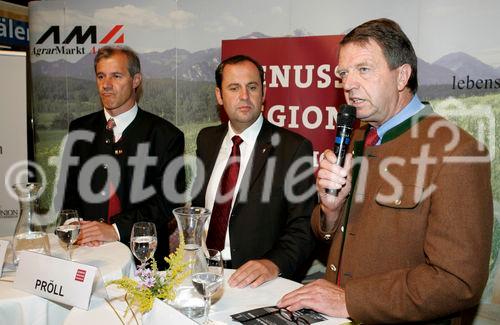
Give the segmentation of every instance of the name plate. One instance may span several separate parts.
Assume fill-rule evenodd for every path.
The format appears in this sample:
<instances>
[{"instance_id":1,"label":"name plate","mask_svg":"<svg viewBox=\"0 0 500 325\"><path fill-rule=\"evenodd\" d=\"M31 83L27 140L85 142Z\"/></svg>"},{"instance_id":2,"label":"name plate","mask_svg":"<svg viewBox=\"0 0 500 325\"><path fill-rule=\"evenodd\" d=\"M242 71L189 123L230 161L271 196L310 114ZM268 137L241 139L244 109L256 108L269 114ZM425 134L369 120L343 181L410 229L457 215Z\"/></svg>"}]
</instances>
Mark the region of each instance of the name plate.
<instances>
[{"instance_id":1,"label":"name plate","mask_svg":"<svg viewBox=\"0 0 500 325\"><path fill-rule=\"evenodd\" d=\"M9 243L9 241L1 240L0 241L0 276L2 275L4 260L5 262L5 257L6 253Z\"/></svg>"},{"instance_id":2,"label":"name plate","mask_svg":"<svg viewBox=\"0 0 500 325\"><path fill-rule=\"evenodd\" d=\"M28 251L24 251L20 253L20 259L13 287L47 299L88 310L91 295L92 291L93 281L97 271L96 267Z\"/></svg>"}]
</instances>

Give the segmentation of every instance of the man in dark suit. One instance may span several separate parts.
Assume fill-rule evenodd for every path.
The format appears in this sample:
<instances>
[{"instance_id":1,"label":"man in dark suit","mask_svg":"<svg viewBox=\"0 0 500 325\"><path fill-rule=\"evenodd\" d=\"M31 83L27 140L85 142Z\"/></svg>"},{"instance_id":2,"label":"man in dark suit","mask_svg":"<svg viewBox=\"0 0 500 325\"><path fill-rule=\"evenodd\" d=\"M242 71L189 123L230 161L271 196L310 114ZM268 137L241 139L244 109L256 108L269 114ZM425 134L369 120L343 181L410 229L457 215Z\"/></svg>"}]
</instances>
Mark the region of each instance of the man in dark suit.
<instances>
[{"instance_id":1,"label":"man in dark suit","mask_svg":"<svg viewBox=\"0 0 500 325\"><path fill-rule=\"evenodd\" d=\"M59 193L64 193L63 207L76 209L84 220L77 244L95 246L105 242L119 240L128 246L133 224L139 221L149 221L156 225L158 241L155 257L160 267L165 265L163 257L168 256L168 222L173 219L172 209L183 204L182 195L185 189L185 177L183 165L184 137L182 132L169 122L138 107L137 102L142 79L139 58L130 48L104 47L98 51L94 63L98 91L104 109L77 119L71 122L61 169Z\"/></svg>"},{"instance_id":2,"label":"man in dark suit","mask_svg":"<svg viewBox=\"0 0 500 325\"><path fill-rule=\"evenodd\" d=\"M197 140L197 155L205 167L205 178L199 171L193 190L193 206L204 206L212 210L211 218L208 222L207 247L221 250L227 267L238 268L229 281L230 286L243 287L249 285L255 287L280 275L291 279L300 265L307 260L314 246L314 242L309 225L311 212L316 201L312 163L312 147L309 141L297 134L273 125L263 118L262 111L265 94L263 82L264 73L262 67L250 57L239 55L223 60L216 71L216 96L218 104L222 106L229 119L228 123L204 129L199 133Z\"/></svg>"}]
</instances>

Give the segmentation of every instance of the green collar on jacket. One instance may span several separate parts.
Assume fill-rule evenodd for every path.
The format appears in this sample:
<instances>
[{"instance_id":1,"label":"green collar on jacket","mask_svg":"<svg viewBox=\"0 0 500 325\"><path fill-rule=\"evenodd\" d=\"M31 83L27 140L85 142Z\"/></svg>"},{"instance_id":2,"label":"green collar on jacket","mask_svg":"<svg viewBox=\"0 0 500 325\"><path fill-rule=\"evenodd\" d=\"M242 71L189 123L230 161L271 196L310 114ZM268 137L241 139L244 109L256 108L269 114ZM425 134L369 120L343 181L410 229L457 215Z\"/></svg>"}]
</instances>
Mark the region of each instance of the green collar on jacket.
<instances>
[{"instance_id":1,"label":"green collar on jacket","mask_svg":"<svg viewBox=\"0 0 500 325\"><path fill-rule=\"evenodd\" d=\"M384 135L381 141L381 144L385 143L392 140L396 138L424 119L425 118L433 113L431 106L425 106L424 108L411 117L402 122L396 126L387 131Z\"/></svg>"},{"instance_id":2,"label":"green collar on jacket","mask_svg":"<svg viewBox=\"0 0 500 325\"><path fill-rule=\"evenodd\" d=\"M434 113L430 105L428 105L413 116L400 123L400 124L387 131L384 135L381 141L381 145L395 139L428 116ZM367 128L364 136L362 141L355 141L353 149L354 157L358 157L364 155L364 140L370 128Z\"/></svg>"}]
</instances>

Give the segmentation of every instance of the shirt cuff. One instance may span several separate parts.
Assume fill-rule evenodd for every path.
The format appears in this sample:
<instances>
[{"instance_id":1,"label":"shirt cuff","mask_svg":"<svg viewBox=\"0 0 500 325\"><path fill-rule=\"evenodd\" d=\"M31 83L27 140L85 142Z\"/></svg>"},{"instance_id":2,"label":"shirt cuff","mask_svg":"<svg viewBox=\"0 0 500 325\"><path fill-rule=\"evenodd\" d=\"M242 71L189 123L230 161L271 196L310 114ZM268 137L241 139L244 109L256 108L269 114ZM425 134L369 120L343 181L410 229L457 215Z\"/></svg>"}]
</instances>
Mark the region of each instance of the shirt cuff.
<instances>
[{"instance_id":1,"label":"shirt cuff","mask_svg":"<svg viewBox=\"0 0 500 325\"><path fill-rule=\"evenodd\" d=\"M118 238L118 242L119 241L121 240L120 235L120 234L117 227L115 223L111 225L114 227L112 228L114 228Z\"/></svg>"}]
</instances>

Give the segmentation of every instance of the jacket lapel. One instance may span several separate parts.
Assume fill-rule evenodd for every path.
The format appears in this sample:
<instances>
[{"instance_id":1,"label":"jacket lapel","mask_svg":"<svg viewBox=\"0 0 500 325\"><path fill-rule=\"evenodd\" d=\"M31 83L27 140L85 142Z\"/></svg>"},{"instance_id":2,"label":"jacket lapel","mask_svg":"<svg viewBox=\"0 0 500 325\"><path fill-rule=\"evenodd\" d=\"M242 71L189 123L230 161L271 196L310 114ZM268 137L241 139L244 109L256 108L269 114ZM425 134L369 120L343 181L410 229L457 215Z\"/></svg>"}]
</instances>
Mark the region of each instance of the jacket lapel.
<instances>
[{"instance_id":1,"label":"jacket lapel","mask_svg":"<svg viewBox=\"0 0 500 325\"><path fill-rule=\"evenodd\" d=\"M206 167L205 165L206 171L206 175L211 175L216 161L224 138L227 132L228 128L228 123L222 125L215 130L214 138L209 140L214 144L208 146L212 148L216 148L218 150L206 150L206 155L205 159ZM210 177L206 177L205 185L207 185Z\"/></svg>"},{"instance_id":2,"label":"jacket lapel","mask_svg":"<svg viewBox=\"0 0 500 325\"><path fill-rule=\"evenodd\" d=\"M107 143L106 140L110 141L106 133L106 118L103 110L98 116L97 120L94 126L95 137L93 141L93 145L95 149L93 149L92 155L99 154L110 154L113 152L112 143Z\"/></svg>"},{"instance_id":3,"label":"jacket lapel","mask_svg":"<svg viewBox=\"0 0 500 325\"><path fill-rule=\"evenodd\" d=\"M237 213L240 203L240 199L246 202L246 198L242 197L242 190L248 193L251 191L253 185L263 172L269 156L274 150L271 139L272 137L272 128L269 122L264 119L263 124L258 136L248 164L244 173L236 199L233 209L233 213Z\"/></svg>"}]
</instances>

